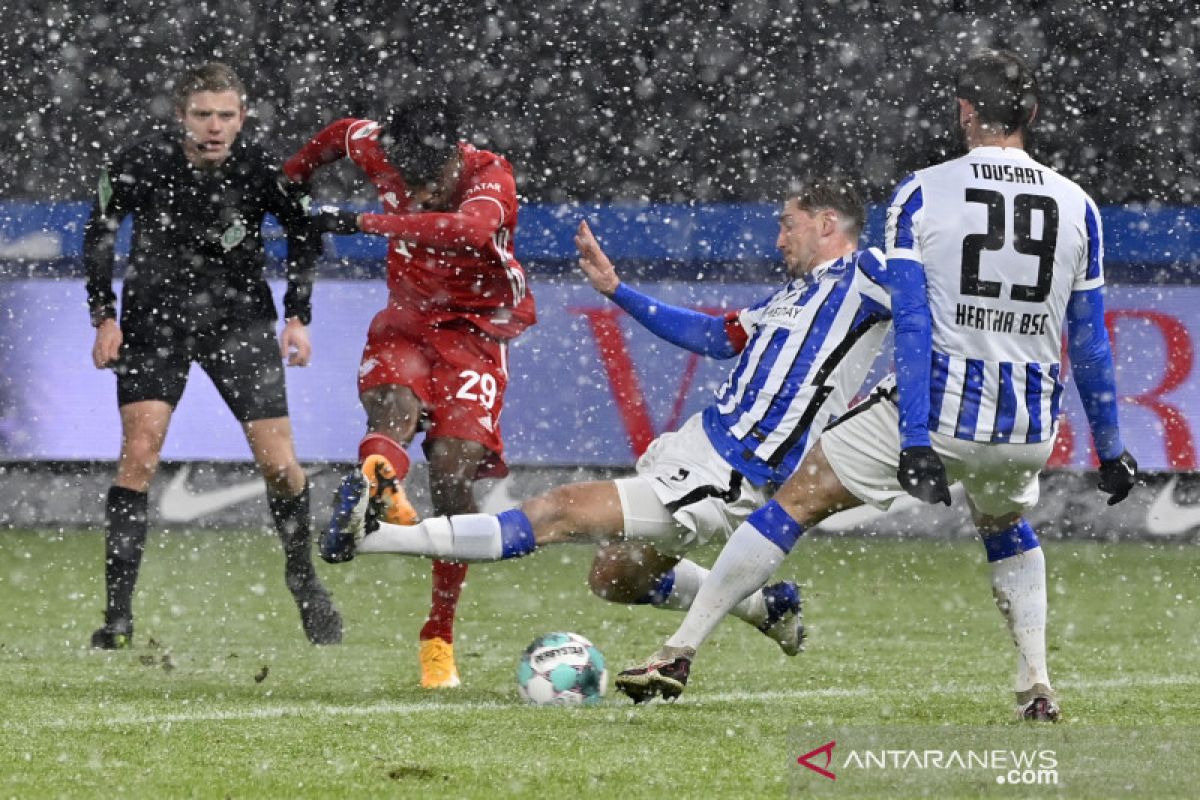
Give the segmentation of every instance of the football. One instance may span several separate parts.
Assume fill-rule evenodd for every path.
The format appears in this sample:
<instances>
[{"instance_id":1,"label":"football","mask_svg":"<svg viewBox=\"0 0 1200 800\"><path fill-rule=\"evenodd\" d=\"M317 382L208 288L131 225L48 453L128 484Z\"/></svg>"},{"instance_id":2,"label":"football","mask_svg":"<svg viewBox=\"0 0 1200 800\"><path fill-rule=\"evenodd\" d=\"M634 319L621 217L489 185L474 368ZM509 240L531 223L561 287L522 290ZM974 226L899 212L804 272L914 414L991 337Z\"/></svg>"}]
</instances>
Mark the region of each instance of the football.
<instances>
[{"instance_id":1,"label":"football","mask_svg":"<svg viewBox=\"0 0 1200 800\"><path fill-rule=\"evenodd\" d=\"M518 692L523 700L533 705L591 705L599 702L607 689L607 672L603 655L589 640L577 634L558 632L537 637L525 650L520 660L517 671Z\"/></svg>"}]
</instances>

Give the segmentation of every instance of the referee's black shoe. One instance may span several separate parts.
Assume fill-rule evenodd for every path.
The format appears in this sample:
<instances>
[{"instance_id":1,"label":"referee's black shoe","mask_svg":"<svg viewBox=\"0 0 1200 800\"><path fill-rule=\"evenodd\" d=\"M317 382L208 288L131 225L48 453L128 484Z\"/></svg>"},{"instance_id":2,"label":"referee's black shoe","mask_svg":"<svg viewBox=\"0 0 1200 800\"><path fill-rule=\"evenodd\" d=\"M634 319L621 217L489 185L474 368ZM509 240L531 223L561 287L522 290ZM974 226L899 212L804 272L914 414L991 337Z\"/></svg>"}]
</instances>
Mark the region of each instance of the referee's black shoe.
<instances>
[{"instance_id":1,"label":"referee's black shoe","mask_svg":"<svg viewBox=\"0 0 1200 800\"><path fill-rule=\"evenodd\" d=\"M132 622L128 620L119 620L114 623L107 623L93 632L91 638L91 647L97 649L115 650L120 649L127 649L133 647L133 629Z\"/></svg>"},{"instance_id":2,"label":"referee's black shoe","mask_svg":"<svg viewBox=\"0 0 1200 800\"><path fill-rule=\"evenodd\" d=\"M300 613L303 628L307 637L313 645L329 645L341 643L342 637L342 620L327 591L315 574L310 573L306 577L287 575L287 582Z\"/></svg>"}]
</instances>

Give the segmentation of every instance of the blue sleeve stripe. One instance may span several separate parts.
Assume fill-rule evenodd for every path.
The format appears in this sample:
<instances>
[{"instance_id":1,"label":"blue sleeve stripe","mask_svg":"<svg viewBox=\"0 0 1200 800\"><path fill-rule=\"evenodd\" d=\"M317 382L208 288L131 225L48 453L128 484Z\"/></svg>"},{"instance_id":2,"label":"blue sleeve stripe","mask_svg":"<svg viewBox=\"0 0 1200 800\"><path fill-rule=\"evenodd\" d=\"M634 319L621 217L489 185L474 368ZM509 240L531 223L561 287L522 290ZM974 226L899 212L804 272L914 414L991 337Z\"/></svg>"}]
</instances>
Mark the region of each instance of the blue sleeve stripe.
<instances>
[{"instance_id":1,"label":"blue sleeve stripe","mask_svg":"<svg viewBox=\"0 0 1200 800\"><path fill-rule=\"evenodd\" d=\"M1086 274L1087 279L1091 280L1101 277L1102 273L1101 255L1102 251L1102 244L1099 219L1092 203L1085 201L1085 217L1087 230L1088 248L1088 264Z\"/></svg>"},{"instance_id":2,"label":"blue sleeve stripe","mask_svg":"<svg viewBox=\"0 0 1200 800\"><path fill-rule=\"evenodd\" d=\"M1003 362L999 364L997 402L997 410L991 442L996 443L1005 443L1010 440L1015 424L1017 401L1012 379L1013 363Z\"/></svg>"},{"instance_id":3,"label":"blue sleeve stripe","mask_svg":"<svg viewBox=\"0 0 1200 800\"><path fill-rule=\"evenodd\" d=\"M977 359L966 359L964 381L962 397L956 428L955 437L963 439L973 439L978 425L978 419L982 398L985 374L984 361Z\"/></svg>"},{"instance_id":4,"label":"blue sleeve stripe","mask_svg":"<svg viewBox=\"0 0 1200 800\"><path fill-rule=\"evenodd\" d=\"M916 173L911 173L902 180L897 185L889 201L889 205L897 205L904 194L917 179Z\"/></svg>"},{"instance_id":5,"label":"blue sleeve stripe","mask_svg":"<svg viewBox=\"0 0 1200 800\"><path fill-rule=\"evenodd\" d=\"M1107 330L1104 323L1104 296L1102 286L1089 290L1073 292L1067 306L1067 338L1073 376L1083 405L1097 453L1105 460L1117 457L1124 449L1120 434L1112 352Z\"/></svg>"},{"instance_id":6,"label":"blue sleeve stripe","mask_svg":"<svg viewBox=\"0 0 1200 800\"><path fill-rule=\"evenodd\" d=\"M610 299L648 330L666 341L696 353L719 358L729 358L737 354L726 332L724 317L706 314L664 303L633 289L624 283L620 283Z\"/></svg>"},{"instance_id":7,"label":"blue sleeve stripe","mask_svg":"<svg viewBox=\"0 0 1200 800\"><path fill-rule=\"evenodd\" d=\"M894 247L901 249L911 249L914 243L914 239L912 227L913 217L923 206L922 190L919 186L903 205L897 220Z\"/></svg>"},{"instance_id":8,"label":"blue sleeve stripe","mask_svg":"<svg viewBox=\"0 0 1200 800\"><path fill-rule=\"evenodd\" d=\"M885 266L868 250L863 250L860 254L857 264L859 268L867 278L876 284L884 288L887 286L886 280L887 272Z\"/></svg>"},{"instance_id":9,"label":"blue sleeve stripe","mask_svg":"<svg viewBox=\"0 0 1200 800\"><path fill-rule=\"evenodd\" d=\"M1040 365L1036 363L1027 363L1026 368L1026 383L1025 402L1029 417L1029 425L1025 441L1032 442L1041 441L1043 425L1041 410L1042 382L1042 374Z\"/></svg>"},{"instance_id":10,"label":"blue sleeve stripe","mask_svg":"<svg viewBox=\"0 0 1200 800\"><path fill-rule=\"evenodd\" d=\"M930 428L937 430L937 422L940 417L949 379L949 367L950 357L934 350L931 361L930 394Z\"/></svg>"}]
</instances>

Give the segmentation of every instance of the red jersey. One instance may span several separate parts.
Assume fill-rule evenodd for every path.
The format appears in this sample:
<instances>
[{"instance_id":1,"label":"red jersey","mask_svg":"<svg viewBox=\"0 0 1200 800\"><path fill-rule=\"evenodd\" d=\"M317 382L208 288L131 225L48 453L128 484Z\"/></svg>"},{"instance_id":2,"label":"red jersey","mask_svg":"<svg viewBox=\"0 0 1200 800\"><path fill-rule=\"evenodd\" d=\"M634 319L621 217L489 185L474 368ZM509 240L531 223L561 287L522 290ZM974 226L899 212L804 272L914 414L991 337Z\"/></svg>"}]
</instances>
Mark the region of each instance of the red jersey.
<instances>
[{"instance_id":1,"label":"red jersey","mask_svg":"<svg viewBox=\"0 0 1200 800\"><path fill-rule=\"evenodd\" d=\"M360 229L389 237L388 270L389 305L419 314L430 325L461 320L498 339L511 339L536 321L535 305L523 269L514 257L513 240L517 223L518 205L511 165L502 156L459 142L462 167L449 202L450 212L413 211L402 175L389 163L379 142L380 126L375 121L346 118L329 125L285 164L284 171L292 180L307 180L315 167L344 156L356 162L378 191L385 213L361 215Z\"/></svg>"}]
</instances>

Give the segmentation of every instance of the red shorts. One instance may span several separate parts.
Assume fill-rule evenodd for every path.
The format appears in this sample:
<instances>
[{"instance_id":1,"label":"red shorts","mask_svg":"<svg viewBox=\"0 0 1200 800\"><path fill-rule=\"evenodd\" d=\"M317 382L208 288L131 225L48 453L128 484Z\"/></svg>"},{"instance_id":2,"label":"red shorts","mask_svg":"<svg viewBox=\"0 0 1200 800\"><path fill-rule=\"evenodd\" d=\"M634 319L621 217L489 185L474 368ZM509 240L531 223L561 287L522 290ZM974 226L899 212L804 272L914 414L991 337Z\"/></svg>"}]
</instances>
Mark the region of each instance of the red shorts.
<instances>
[{"instance_id":1,"label":"red shorts","mask_svg":"<svg viewBox=\"0 0 1200 800\"><path fill-rule=\"evenodd\" d=\"M378 313L372 320L358 375L358 393L383 385L400 385L411 389L424 406L422 424L427 441L438 438L456 438L480 443L490 451L490 456L481 466L477 477L503 477L508 471L503 458L503 445L499 423L507 381L507 343L482 334L471 326L435 327L406 311L389 307Z\"/></svg>"}]
</instances>

